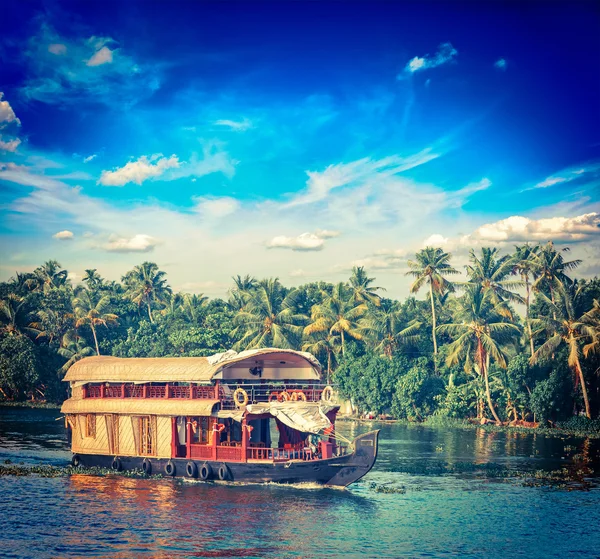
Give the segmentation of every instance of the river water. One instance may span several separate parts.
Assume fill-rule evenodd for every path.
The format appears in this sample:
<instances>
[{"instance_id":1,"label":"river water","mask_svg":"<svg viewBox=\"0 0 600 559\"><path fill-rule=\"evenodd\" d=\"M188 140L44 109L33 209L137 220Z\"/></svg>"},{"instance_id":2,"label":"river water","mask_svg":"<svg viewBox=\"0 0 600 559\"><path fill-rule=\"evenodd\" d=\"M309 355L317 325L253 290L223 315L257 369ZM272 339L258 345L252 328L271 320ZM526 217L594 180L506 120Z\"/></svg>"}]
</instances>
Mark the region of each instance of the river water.
<instances>
[{"instance_id":1,"label":"river water","mask_svg":"<svg viewBox=\"0 0 600 559\"><path fill-rule=\"evenodd\" d=\"M600 488L532 486L518 472L565 468L580 469L583 464L600 472L600 441L476 430L341 422L338 429L348 437L376 427L381 428L380 451L376 467L360 482L343 491L310 486L232 485L171 480L79 475L59 478L0 476L0 558L178 558L233 557L256 558L388 558L411 557L444 558L600 558ZM65 465L70 457L58 411L0 408L0 462ZM495 471L503 472L500 477L489 474Z\"/></svg>"}]
</instances>

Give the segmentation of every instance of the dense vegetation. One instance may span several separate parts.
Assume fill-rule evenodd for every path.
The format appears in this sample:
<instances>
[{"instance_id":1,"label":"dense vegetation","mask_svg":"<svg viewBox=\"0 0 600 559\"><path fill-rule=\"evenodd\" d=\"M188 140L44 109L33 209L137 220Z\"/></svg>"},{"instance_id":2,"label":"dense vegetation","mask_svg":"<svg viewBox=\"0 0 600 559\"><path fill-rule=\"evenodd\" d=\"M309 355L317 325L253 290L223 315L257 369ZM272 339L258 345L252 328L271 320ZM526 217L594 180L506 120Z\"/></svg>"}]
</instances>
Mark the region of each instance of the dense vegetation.
<instances>
[{"instance_id":1,"label":"dense vegetation","mask_svg":"<svg viewBox=\"0 0 600 559\"><path fill-rule=\"evenodd\" d=\"M566 260L566 250L547 245L524 245L505 255L490 247L471 252L465 281L452 281L459 272L451 265L451 255L438 248L425 248L410 261L411 293L426 292L425 301L410 296L403 302L387 299L362 267L354 268L348 282L337 283L314 282L289 290L279 280L237 276L226 300L172 292L166 276L155 263L145 262L124 275L120 282L106 280L94 269L87 270L81 284L73 288L66 272L56 261L50 261L29 273L20 273L0 286L0 397L6 400L43 399L60 402L66 395L60 380L69 366L83 357L97 354L127 357L203 356L234 347L238 350L263 347L282 347L308 351L320 358L328 381L335 382L344 396L350 398L357 410L419 421L432 415L518 423L558 421L574 416L598 417L600 406L600 280L578 280L571 277L580 262ZM523 317L515 311L516 304L524 306Z\"/></svg>"}]
</instances>

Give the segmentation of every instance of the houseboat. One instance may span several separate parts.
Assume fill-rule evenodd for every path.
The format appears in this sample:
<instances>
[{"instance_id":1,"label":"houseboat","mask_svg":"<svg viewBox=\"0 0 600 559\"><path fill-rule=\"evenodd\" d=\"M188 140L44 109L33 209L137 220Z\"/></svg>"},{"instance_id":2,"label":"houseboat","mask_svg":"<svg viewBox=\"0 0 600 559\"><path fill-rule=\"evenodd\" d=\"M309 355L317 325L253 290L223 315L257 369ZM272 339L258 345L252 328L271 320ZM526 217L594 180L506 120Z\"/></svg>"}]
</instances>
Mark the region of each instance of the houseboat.
<instances>
[{"instance_id":1,"label":"houseboat","mask_svg":"<svg viewBox=\"0 0 600 559\"><path fill-rule=\"evenodd\" d=\"M71 440L73 466L97 466L121 470L140 469L147 473L209 480L288 483L311 482L332 486L346 486L360 479L373 467L377 454L379 431L372 431L349 441L336 431L335 422L339 408L332 387L322 383L319 361L309 353L270 348L240 352L230 351L207 357L155 358L121 358L102 356L84 358L69 368L64 380L70 383L71 396L62 406Z\"/></svg>"}]
</instances>

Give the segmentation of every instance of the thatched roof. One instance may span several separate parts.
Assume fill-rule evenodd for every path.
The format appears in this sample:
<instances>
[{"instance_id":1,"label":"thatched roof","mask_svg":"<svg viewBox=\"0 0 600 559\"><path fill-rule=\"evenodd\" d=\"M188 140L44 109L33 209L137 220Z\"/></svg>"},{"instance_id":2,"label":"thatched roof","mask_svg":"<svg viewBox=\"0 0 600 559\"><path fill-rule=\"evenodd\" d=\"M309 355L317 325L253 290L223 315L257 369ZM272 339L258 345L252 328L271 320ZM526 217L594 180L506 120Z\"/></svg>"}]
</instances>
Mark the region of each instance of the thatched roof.
<instances>
[{"instance_id":1,"label":"thatched roof","mask_svg":"<svg viewBox=\"0 0 600 559\"><path fill-rule=\"evenodd\" d=\"M211 400L195 399L191 400L181 399L134 399L130 398L122 399L118 398L112 399L75 399L71 398L64 402L61 409L61 413L68 414L88 413L109 414L149 415L168 416L206 416L211 415L215 404L219 404L219 400Z\"/></svg>"},{"instance_id":2,"label":"thatched roof","mask_svg":"<svg viewBox=\"0 0 600 559\"><path fill-rule=\"evenodd\" d=\"M87 357L75 363L68 371L64 378L65 381L76 382L194 382L203 383L209 382L225 367L247 360L254 360L269 356L276 358L278 354L303 366L312 368L320 379L321 368L318 361L311 354L284 349L266 348L246 351L238 353L231 351L207 357L132 358L120 358L108 356Z\"/></svg>"}]
</instances>

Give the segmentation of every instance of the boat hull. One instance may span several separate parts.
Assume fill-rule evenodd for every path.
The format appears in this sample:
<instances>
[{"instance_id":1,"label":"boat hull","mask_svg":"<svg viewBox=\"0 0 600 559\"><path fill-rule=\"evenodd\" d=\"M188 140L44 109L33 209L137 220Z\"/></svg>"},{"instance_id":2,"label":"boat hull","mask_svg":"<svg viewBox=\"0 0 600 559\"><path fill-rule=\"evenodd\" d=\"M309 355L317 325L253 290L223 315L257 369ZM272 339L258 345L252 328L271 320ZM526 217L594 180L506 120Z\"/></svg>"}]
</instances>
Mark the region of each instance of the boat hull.
<instances>
[{"instance_id":1,"label":"boat hull","mask_svg":"<svg viewBox=\"0 0 600 559\"><path fill-rule=\"evenodd\" d=\"M210 465L211 474L208 480L218 480L219 467L226 466L227 481L247 483L280 483L284 484L307 483L315 483L328 486L345 487L357 481L369 472L375 462L377 455L379 429L357 437L354 442L355 450L350 454L329 459L308 461L294 460L279 462L236 462L201 460L190 460L182 458L165 459L136 457L118 457L121 470L143 469L144 461L151 464L150 474L159 474L166 475L166 468L169 461L175 466L174 477L185 478L198 477L188 475L187 469L188 463L192 462L197 467L193 470L199 474L202 464ZM112 468L114 456L91 454L77 454L79 465L83 467L95 467Z\"/></svg>"}]
</instances>

